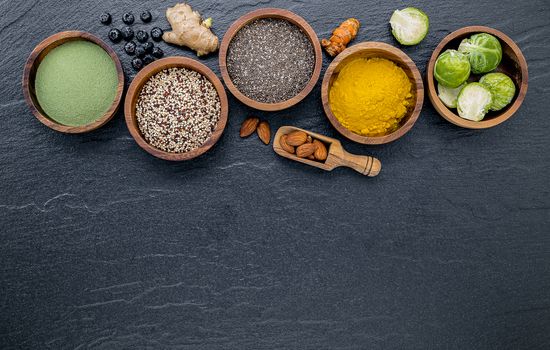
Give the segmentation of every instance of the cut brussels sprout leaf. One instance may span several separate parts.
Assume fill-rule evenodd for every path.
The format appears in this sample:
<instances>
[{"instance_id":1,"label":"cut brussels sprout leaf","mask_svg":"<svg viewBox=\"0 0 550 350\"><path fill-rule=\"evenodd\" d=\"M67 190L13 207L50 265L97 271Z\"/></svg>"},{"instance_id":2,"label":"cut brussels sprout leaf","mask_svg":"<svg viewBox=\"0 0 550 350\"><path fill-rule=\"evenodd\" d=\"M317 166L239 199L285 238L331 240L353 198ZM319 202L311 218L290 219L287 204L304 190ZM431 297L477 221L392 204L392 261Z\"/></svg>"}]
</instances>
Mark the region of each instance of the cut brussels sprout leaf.
<instances>
[{"instance_id":1,"label":"cut brussels sprout leaf","mask_svg":"<svg viewBox=\"0 0 550 350\"><path fill-rule=\"evenodd\" d=\"M448 107L451 108L457 108L457 102L458 96L461 91L466 84L467 83L463 83L463 84L456 88L450 88L445 86L441 84L438 84L438 96L443 103L444 104Z\"/></svg>"},{"instance_id":2,"label":"cut brussels sprout leaf","mask_svg":"<svg viewBox=\"0 0 550 350\"><path fill-rule=\"evenodd\" d=\"M494 111L498 111L510 104L514 97L516 92L516 88L514 83L512 79L506 75L502 73L490 73L485 75L480 79L480 83L489 89L492 93L493 101L490 109Z\"/></svg>"},{"instance_id":3,"label":"cut brussels sprout leaf","mask_svg":"<svg viewBox=\"0 0 550 350\"><path fill-rule=\"evenodd\" d=\"M492 104L492 95L489 89L479 83L470 83L463 88L458 97L457 104L457 108L459 116L465 119L476 121L481 121L485 116Z\"/></svg>"},{"instance_id":4,"label":"cut brussels sprout leaf","mask_svg":"<svg viewBox=\"0 0 550 350\"><path fill-rule=\"evenodd\" d=\"M441 84L451 88L456 88L468 80L470 73L470 63L467 56L455 50L447 50L441 54L436 61L434 69L434 75L437 81Z\"/></svg>"},{"instance_id":5,"label":"cut brussels sprout leaf","mask_svg":"<svg viewBox=\"0 0 550 350\"><path fill-rule=\"evenodd\" d=\"M401 45L415 45L421 42L427 35L429 28L429 18L424 12L418 9L410 7L402 10L395 10L390 20L390 24L392 28L392 34Z\"/></svg>"},{"instance_id":6,"label":"cut brussels sprout leaf","mask_svg":"<svg viewBox=\"0 0 550 350\"><path fill-rule=\"evenodd\" d=\"M463 40L459 46L458 51L468 56L471 66L472 72L476 74L487 73L497 68L501 61L502 57L502 48L498 38L486 33L473 34L470 38L468 38Z\"/></svg>"}]
</instances>

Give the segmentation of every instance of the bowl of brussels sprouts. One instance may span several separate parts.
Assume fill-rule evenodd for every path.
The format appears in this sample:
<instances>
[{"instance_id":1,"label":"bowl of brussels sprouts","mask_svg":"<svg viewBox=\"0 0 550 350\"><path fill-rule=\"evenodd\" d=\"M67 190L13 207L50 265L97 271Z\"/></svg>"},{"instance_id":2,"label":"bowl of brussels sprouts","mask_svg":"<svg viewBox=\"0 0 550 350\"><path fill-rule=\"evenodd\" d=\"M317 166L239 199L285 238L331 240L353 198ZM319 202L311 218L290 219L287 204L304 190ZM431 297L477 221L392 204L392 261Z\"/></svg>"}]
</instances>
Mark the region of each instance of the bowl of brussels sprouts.
<instances>
[{"instance_id":1,"label":"bowl of brussels sprouts","mask_svg":"<svg viewBox=\"0 0 550 350\"><path fill-rule=\"evenodd\" d=\"M428 65L427 70L428 95L434 107L442 117L454 124L465 128L476 129L483 129L493 127L507 120L514 115L523 102L528 88L528 67L525 58L517 44L505 34L493 28L482 26L469 26L453 32L443 39L434 51Z\"/></svg>"}]
</instances>

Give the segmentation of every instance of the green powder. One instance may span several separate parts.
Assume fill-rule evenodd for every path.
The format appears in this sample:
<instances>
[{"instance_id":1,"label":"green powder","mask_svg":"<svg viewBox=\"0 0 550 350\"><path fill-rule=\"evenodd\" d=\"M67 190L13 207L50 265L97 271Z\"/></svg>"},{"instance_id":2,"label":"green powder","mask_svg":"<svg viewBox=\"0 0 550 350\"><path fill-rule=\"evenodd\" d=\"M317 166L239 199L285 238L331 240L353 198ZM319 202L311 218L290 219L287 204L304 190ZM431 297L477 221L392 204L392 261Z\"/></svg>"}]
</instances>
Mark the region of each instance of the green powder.
<instances>
[{"instance_id":1,"label":"green powder","mask_svg":"<svg viewBox=\"0 0 550 350\"><path fill-rule=\"evenodd\" d=\"M97 120L107 112L114 101L116 96L118 81L116 66L113 60L104 49L93 43L82 40L68 42L61 45L49 52L39 66L37 72L35 82L36 96L41 107L48 117L57 122L69 126L81 126L89 124Z\"/></svg>"}]
</instances>

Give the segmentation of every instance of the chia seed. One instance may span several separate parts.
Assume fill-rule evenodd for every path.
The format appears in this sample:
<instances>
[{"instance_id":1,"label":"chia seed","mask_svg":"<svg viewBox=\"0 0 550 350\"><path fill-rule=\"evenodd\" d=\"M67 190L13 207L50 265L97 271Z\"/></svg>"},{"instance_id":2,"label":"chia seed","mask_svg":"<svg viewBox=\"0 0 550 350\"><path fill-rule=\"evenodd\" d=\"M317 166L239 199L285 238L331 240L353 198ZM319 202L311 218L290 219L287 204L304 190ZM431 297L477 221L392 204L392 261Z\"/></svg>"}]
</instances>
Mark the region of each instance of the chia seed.
<instances>
[{"instance_id":1,"label":"chia seed","mask_svg":"<svg viewBox=\"0 0 550 350\"><path fill-rule=\"evenodd\" d=\"M282 19L264 18L250 23L243 27L234 37L229 45L227 59L227 69L232 81L239 91L247 97L256 101L266 103L277 103L285 101L297 95L304 89L311 78L315 64L315 54L313 46L306 34L297 26L286 20Z\"/></svg>"},{"instance_id":2,"label":"chia seed","mask_svg":"<svg viewBox=\"0 0 550 350\"><path fill-rule=\"evenodd\" d=\"M172 153L185 153L196 149L203 145L211 136L218 122L221 112L221 103L216 89L208 79L199 73L185 68L170 68L157 73L146 82L140 93L136 107L136 111L138 126L146 141L151 145L161 150Z\"/></svg>"}]
</instances>

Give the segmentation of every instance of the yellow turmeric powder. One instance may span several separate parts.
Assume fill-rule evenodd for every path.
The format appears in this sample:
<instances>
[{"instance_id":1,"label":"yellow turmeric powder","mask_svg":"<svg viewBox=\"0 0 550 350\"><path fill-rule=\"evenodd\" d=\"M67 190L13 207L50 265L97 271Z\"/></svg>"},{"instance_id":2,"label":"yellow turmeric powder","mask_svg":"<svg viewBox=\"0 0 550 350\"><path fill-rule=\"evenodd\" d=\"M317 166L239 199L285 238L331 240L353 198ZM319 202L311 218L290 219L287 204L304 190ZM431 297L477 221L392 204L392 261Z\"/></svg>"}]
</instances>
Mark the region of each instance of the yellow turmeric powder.
<instances>
[{"instance_id":1,"label":"yellow turmeric powder","mask_svg":"<svg viewBox=\"0 0 550 350\"><path fill-rule=\"evenodd\" d=\"M391 61L380 58L356 58L345 65L333 83L329 93L329 99L332 112L343 126L354 133L365 136L381 136L389 134L398 129L401 121L413 103L412 84L404 71Z\"/></svg>"}]
</instances>

